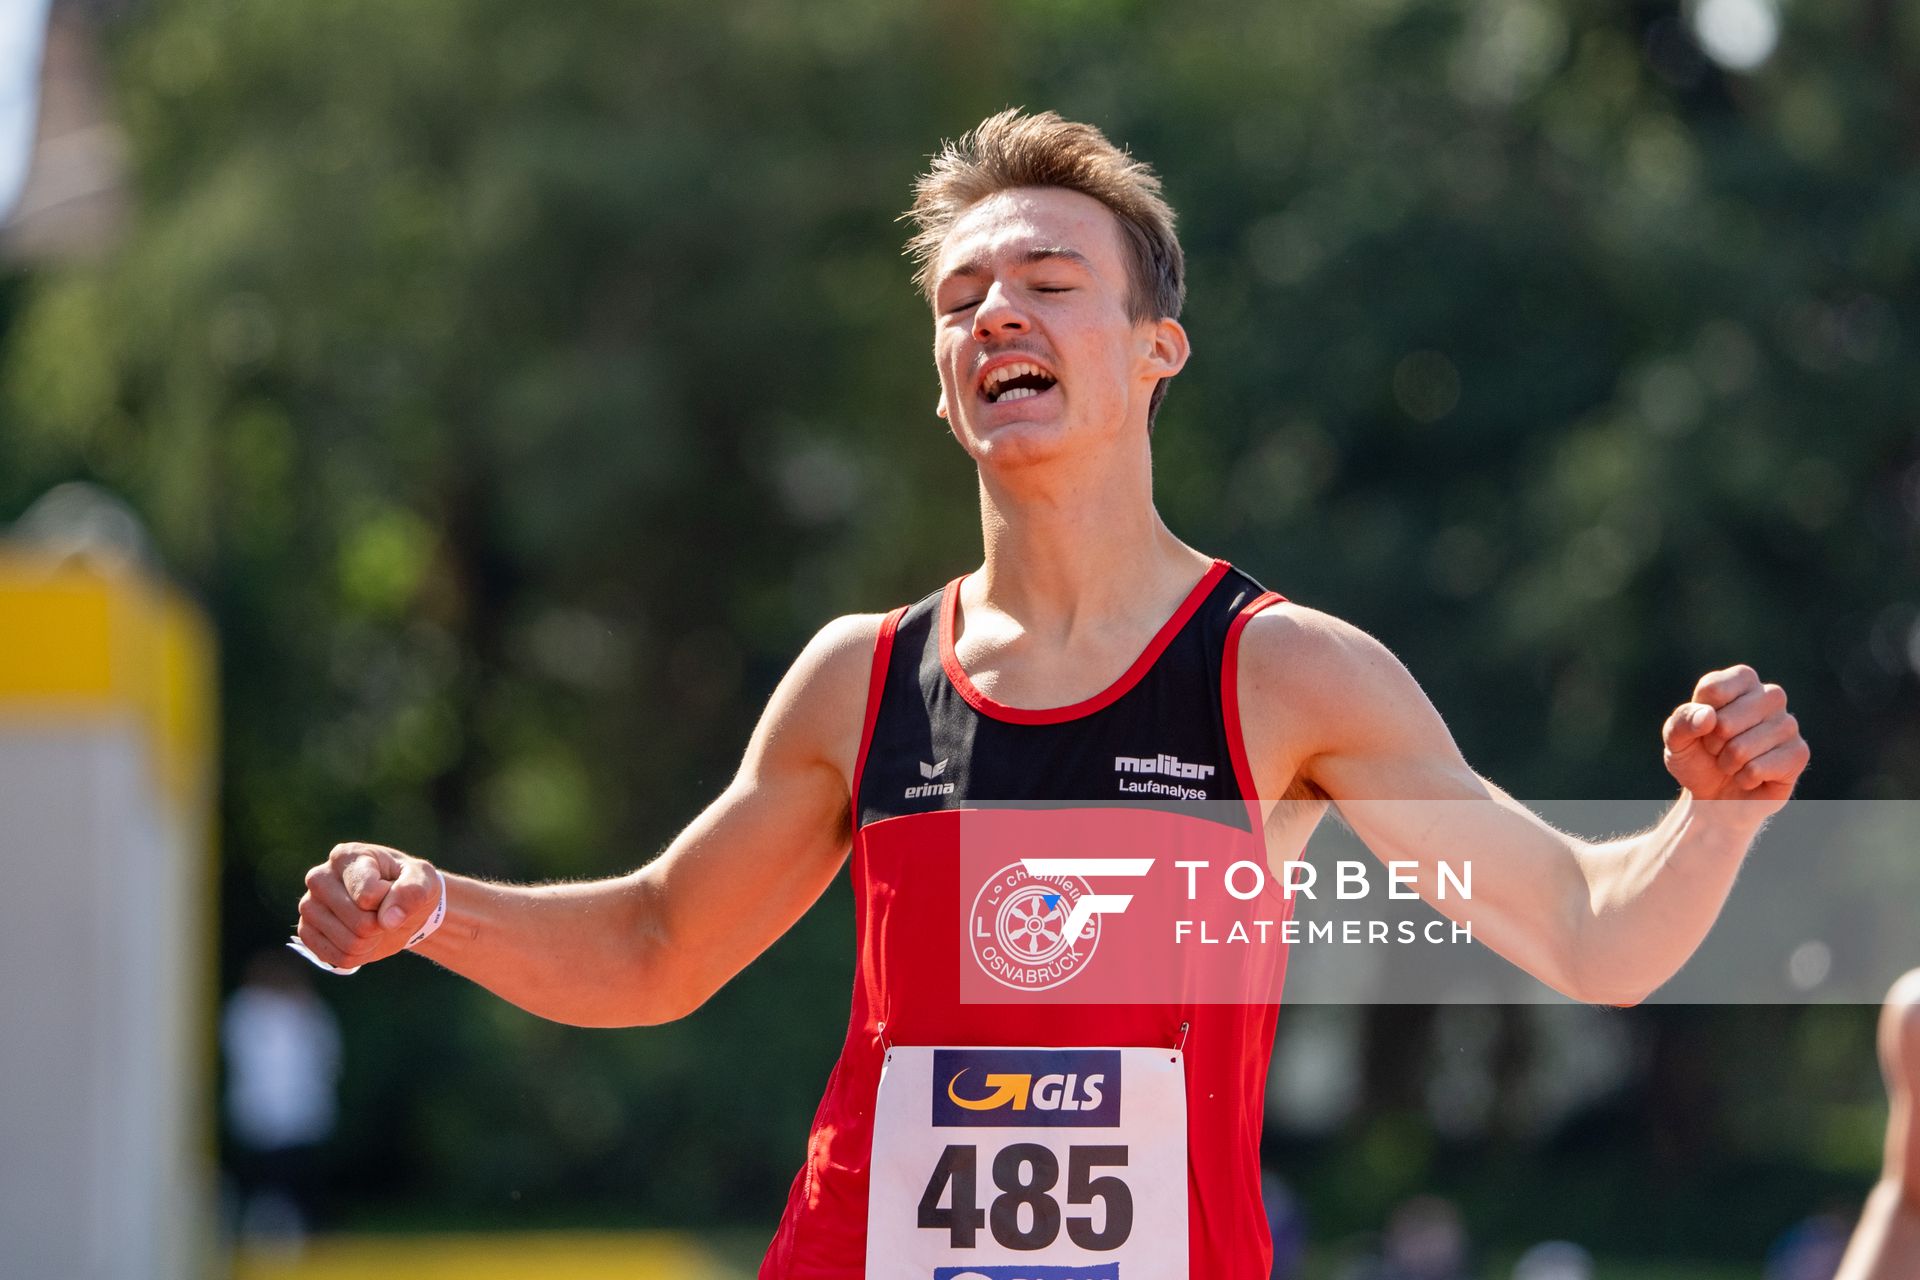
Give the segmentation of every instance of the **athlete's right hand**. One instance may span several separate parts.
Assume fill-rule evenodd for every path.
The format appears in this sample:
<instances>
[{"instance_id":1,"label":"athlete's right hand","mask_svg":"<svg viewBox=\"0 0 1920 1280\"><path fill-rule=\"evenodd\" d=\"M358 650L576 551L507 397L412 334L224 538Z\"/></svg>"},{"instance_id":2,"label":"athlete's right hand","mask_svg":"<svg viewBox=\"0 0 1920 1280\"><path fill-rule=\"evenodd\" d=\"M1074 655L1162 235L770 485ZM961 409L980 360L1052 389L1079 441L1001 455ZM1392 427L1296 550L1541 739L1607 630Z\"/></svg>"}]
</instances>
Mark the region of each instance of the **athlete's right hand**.
<instances>
[{"instance_id":1,"label":"athlete's right hand","mask_svg":"<svg viewBox=\"0 0 1920 1280\"><path fill-rule=\"evenodd\" d=\"M430 915L439 902L439 875L430 862L384 846L350 842L335 845L325 861L313 867L305 876L306 892L300 900L297 937L315 956L337 968L350 968L385 958L400 951Z\"/></svg>"}]
</instances>

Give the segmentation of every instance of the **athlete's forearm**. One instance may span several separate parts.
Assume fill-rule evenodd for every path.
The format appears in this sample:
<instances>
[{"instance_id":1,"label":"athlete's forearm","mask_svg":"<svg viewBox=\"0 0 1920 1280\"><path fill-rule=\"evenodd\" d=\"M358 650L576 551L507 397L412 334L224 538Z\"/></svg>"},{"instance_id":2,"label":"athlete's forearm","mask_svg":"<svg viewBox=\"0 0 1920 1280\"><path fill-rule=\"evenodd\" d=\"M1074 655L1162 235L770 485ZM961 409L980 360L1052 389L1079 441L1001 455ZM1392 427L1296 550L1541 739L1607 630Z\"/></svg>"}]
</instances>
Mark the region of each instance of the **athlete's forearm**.
<instances>
[{"instance_id":1,"label":"athlete's forearm","mask_svg":"<svg viewBox=\"0 0 1920 1280\"><path fill-rule=\"evenodd\" d=\"M1916 1108L1916 1092L1920 1087L1920 1059L1915 1056L1920 1040L1920 972L1915 969L1896 983L1883 1007L1878 1034L1880 1052L1889 1095L1889 1109L1882 1178L1870 1194L1835 1280L1904 1280L1920 1272L1920 1112Z\"/></svg>"},{"instance_id":2,"label":"athlete's forearm","mask_svg":"<svg viewBox=\"0 0 1920 1280\"><path fill-rule=\"evenodd\" d=\"M415 950L522 1008L548 1019L580 1026L630 1026L668 1021L689 1011L665 965L668 950L659 944L652 890L643 871L606 881L535 886L500 885L448 873L448 915L439 929Z\"/></svg>"},{"instance_id":3,"label":"athlete's forearm","mask_svg":"<svg viewBox=\"0 0 1920 1280\"><path fill-rule=\"evenodd\" d=\"M1882 1180L1869 1195L1835 1280L1908 1280L1920 1266L1920 1199L1898 1179Z\"/></svg>"},{"instance_id":4,"label":"athlete's forearm","mask_svg":"<svg viewBox=\"0 0 1920 1280\"><path fill-rule=\"evenodd\" d=\"M1685 793L1657 825L1639 835L1584 846L1578 855L1587 880L1588 902L1575 942L1573 965L1580 989L1594 1003L1635 1004L1673 976L1690 958L1718 916L1761 822L1737 802L1698 802Z\"/></svg>"}]
</instances>

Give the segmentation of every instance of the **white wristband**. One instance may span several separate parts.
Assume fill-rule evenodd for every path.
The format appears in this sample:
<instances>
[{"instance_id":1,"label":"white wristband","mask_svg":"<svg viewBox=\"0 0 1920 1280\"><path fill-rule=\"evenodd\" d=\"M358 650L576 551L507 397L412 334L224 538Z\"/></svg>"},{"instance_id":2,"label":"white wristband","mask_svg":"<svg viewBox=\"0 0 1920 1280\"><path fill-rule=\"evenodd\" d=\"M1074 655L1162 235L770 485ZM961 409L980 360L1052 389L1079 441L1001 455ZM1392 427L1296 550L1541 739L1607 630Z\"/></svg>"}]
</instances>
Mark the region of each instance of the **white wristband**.
<instances>
[{"instance_id":1,"label":"white wristband","mask_svg":"<svg viewBox=\"0 0 1920 1280\"><path fill-rule=\"evenodd\" d=\"M440 892L438 904L426 922L402 948L410 950L430 937L442 924L446 916L448 899L448 889L445 874L435 867L435 872L440 882Z\"/></svg>"},{"instance_id":2,"label":"white wristband","mask_svg":"<svg viewBox=\"0 0 1920 1280\"><path fill-rule=\"evenodd\" d=\"M440 898L435 909L421 929L404 945L403 949L412 949L432 935L444 921L447 908L447 883L443 872L435 867L435 872L440 881ZM349 976L358 972L362 966L340 967L329 964L309 949L296 935L289 939L287 946L322 970L341 976Z\"/></svg>"},{"instance_id":3,"label":"white wristband","mask_svg":"<svg viewBox=\"0 0 1920 1280\"><path fill-rule=\"evenodd\" d=\"M322 970L341 976L348 976L358 972L361 966L337 967L325 961L313 952L296 936L291 936L286 946Z\"/></svg>"}]
</instances>

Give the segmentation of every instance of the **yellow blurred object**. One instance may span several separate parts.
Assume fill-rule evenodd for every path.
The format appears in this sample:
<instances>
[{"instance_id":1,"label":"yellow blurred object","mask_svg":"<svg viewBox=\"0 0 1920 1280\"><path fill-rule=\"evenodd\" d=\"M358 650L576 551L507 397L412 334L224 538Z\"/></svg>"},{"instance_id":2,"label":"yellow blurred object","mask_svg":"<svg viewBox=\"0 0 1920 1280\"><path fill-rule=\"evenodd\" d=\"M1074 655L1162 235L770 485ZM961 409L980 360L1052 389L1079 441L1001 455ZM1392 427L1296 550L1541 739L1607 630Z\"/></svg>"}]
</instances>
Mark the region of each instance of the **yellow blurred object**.
<instances>
[{"instance_id":1,"label":"yellow blurred object","mask_svg":"<svg viewBox=\"0 0 1920 1280\"><path fill-rule=\"evenodd\" d=\"M7 1030L0 1038L0 1133L0 1230L7 1276L134 1275L170 1280L204 1277L217 1252L213 1063L219 870L214 845L216 652L210 622L182 592L107 541L88 544L75 533L62 547L15 536L0 544L0 845L8 856L8 892L0 902L0 971L20 977L6 992ZM109 499L69 491L57 504L70 517L120 514Z\"/></svg>"},{"instance_id":2,"label":"yellow blurred object","mask_svg":"<svg viewBox=\"0 0 1920 1280\"><path fill-rule=\"evenodd\" d=\"M563 1277L567 1280L743 1280L740 1273L723 1265L692 1238L668 1233L555 1232L551 1233L315 1237L292 1259L266 1248L242 1248L236 1257L233 1280L524 1280L528 1277Z\"/></svg>"},{"instance_id":3,"label":"yellow blurred object","mask_svg":"<svg viewBox=\"0 0 1920 1280\"><path fill-rule=\"evenodd\" d=\"M203 809L210 801L214 709L213 635L201 612L174 589L129 571L0 546L0 721L54 721L133 714L147 738L149 759L169 799L185 813Z\"/></svg>"}]
</instances>

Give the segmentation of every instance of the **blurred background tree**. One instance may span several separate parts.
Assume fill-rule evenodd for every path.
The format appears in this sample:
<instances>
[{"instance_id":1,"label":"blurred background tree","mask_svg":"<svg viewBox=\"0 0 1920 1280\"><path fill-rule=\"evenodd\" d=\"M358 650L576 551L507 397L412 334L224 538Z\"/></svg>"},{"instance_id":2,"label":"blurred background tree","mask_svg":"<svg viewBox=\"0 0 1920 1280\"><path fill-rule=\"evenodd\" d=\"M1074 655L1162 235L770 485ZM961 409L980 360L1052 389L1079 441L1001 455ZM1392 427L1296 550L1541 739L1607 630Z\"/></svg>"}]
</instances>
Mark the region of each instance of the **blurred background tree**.
<instances>
[{"instance_id":1,"label":"blurred background tree","mask_svg":"<svg viewBox=\"0 0 1920 1280\"><path fill-rule=\"evenodd\" d=\"M1525 797L1665 795L1656 726L1704 669L1743 659L1788 687L1816 755L1805 796L1912 796L1920 771L1916 254L1920 256L1920 17L1885 0L1793 7L1781 20L1770 0L1616 6L1587 0L980 4L509 5L498 0L154 0L108 26L116 110L131 142L133 206L125 236L102 262L16 271L0 291L0 520L63 480L93 479L128 497L217 620L225 649L224 980L285 933L304 869L339 838L380 839L475 873L522 879L612 874L648 858L726 781L764 696L809 634L833 615L916 599L978 556L972 473L933 415L928 322L898 251L908 184L936 143L1009 103L1090 119L1159 167L1183 220L1195 354L1156 430L1160 506L1177 533L1385 639L1423 681L1476 766ZM845 1021L852 915L845 885L694 1019L646 1032L588 1033L539 1022L419 963L325 989L349 1028L340 1210L349 1221L772 1223ZM1400 1195L1446 1181L1496 1233L1592 1228L1628 1247L1745 1255L1827 1194L1858 1198L1876 1159L1868 1010L1658 1010L1618 1016L1637 1048L1630 1085L1543 1130L1436 1137L1422 1090L1462 1026L1411 1012L1368 1015L1374 1062L1412 1061L1412 1077L1369 1069L1365 1106L1314 1138L1277 1131L1272 1150L1330 1231L1360 1228Z\"/></svg>"}]
</instances>

